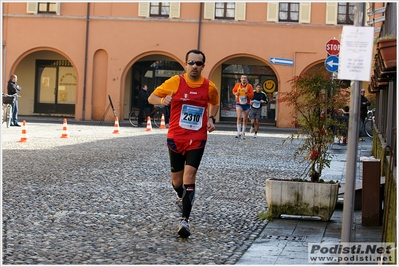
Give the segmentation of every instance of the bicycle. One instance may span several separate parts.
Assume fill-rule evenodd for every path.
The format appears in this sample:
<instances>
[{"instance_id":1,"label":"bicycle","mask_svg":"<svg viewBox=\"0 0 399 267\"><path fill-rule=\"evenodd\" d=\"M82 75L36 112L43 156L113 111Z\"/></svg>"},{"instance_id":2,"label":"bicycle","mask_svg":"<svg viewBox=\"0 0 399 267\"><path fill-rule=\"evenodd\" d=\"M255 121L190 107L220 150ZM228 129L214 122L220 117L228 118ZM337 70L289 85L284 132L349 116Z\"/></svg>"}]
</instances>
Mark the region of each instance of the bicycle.
<instances>
[{"instance_id":1,"label":"bicycle","mask_svg":"<svg viewBox=\"0 0 399 267\"><path fill-rule=\"evenodd\" d=\"M159 128L160 127L163 113L162 112L163 106L157 105L155 105L149 113L148 111L149 107L144 110L144 116L142 119L143 122L147 122L148 115L149 116L150 116L152 124ZM132 126L137 127L139 108L134 107L129 114L129 121Z\"/></svg>"},{"instance_id":2,"label":"bicycle","mask_svg":"<svg viewBox=\"0 0 399 267\"><path fill-rule=\"evenodd\" d=\"M374 112L375 114L375 108L368 110L366 119L364 123L364 132L368 135L366 136L372 137L373 135L373 126L375 122L375 117Z\"/></svg>"},{"instance_id":3,"label":"bicycle","mask_svg":"<svg viewBox=\"0 0 399 267\"><path fill-rule=\"evenodd\" d=\"M6 127L9 128L11 124L12 114L12 105L15 101L18 96L17 94L13 95L4 94L3 92L2 97L3 97L2 114L2 124L5 123L6 123Z\"/></svg>"}]
</instances>

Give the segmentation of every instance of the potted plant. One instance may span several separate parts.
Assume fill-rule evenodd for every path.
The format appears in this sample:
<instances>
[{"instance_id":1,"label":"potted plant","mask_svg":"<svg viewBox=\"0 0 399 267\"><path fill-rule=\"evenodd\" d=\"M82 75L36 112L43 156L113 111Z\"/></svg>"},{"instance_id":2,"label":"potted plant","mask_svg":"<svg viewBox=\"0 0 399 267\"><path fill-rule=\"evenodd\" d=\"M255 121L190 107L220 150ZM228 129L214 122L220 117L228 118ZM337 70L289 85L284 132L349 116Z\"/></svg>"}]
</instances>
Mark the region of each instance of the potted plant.
<instances>
[{"instance_id":1,"label":"potted plant","mask_svg":"<svg viewBox=\"0 0 399 267\"><path fill-rule=\"evenodd\" d=\"M268 212L273 217L277 217L283 214L317 216L326 221L330 219L337 201L339 184L333 181L326 182L321 179L324 168L329 167L332 157L328 150L329 146L333 144L336 137L336 129L344 129L346 125L335 112L348 104L348 93L341 89L340 81L331 79L331 75L323 68L316 68L302 75L294 77L290 82L293 88L288 92L280 94L279 101L292 108L292 114L295 118L300 129L286 140L298 140L302 142L293 155L295 159L299 159L308 164L305 172L309 178L295 177L287 179L266 179L266 198L268 205Z\"/></svg>"}]
</instances>

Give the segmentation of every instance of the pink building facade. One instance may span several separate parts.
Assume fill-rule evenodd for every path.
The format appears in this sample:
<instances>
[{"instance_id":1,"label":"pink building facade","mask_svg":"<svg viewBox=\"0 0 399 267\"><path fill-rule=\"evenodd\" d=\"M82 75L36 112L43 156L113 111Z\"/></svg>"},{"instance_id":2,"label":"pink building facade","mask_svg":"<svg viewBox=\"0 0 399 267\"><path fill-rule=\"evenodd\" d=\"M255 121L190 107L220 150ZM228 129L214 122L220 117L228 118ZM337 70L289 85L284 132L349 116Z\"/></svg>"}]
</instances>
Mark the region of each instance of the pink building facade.
<instances>
[{"instance_id":1,"label":"pink building facade","mask_svg":"<svg viewBox=\"0 0 399 267\"><path fill-rule=\"evenodd\" d=\"M218 3L171 2L157 8L149 2L105 2L77 3L71 2L51 3L23 2L3 3L3 55L3 92L12 73L18 74L18 82L22 89L19 101L19 114L29 116L64 116L82 120L114 120L112 112L107 112L111 98L119 119L127 119L131 108L137 106L137 92L145 83L151 91L170 76L182 73L185 54L191 49L200 49L206 54L206 61L203 75L213 81L219 89L221 109L217 121L235 121L234 99L231 95L231 90L242 74L247 74L251 84L261 84L271 101L262 109L262 122L274 124L282 128L294 127L290 110L285 104L277 102L278 93L290 90L289 80L315 66L323 66L327 57L326 44L331 39L339 39L344 24L339 23L342 15L337 2L301 2L287 9L276 2L232 2L220 7Z\"/></svg>"}]
</instances>

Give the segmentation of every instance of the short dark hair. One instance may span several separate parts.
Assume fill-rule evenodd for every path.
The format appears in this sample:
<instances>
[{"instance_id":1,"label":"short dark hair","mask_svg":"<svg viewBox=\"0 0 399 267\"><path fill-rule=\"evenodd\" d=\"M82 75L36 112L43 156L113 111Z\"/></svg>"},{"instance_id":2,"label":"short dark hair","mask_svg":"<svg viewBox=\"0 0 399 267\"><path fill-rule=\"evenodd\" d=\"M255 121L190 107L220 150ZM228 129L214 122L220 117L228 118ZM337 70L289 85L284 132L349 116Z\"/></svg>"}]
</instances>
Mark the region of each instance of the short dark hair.
<instances>
[{"instance_id":1,"label":"short dark hair","mask_svg":"<svg viewBox=\"0 0 399 267\"><path fill-rule=\"evenodd\" d=\"M255 87L260 86L262 85L258 83L258 85L257 83Z\"/></svg>"},{"instance_id":2,"label":"short dark hair","mask_svg":"<svg viewBox=\"0 0 399 267\"><path fill-rule=\"evenodd\" d=\"M188 51L186 54L185 60L187 61L188 60L188 56L190 53L201 54L203 57L203 63L205 63L205 55L202 51L195 49L191 49L193 50Z\"/></svg>"}]
</instances>

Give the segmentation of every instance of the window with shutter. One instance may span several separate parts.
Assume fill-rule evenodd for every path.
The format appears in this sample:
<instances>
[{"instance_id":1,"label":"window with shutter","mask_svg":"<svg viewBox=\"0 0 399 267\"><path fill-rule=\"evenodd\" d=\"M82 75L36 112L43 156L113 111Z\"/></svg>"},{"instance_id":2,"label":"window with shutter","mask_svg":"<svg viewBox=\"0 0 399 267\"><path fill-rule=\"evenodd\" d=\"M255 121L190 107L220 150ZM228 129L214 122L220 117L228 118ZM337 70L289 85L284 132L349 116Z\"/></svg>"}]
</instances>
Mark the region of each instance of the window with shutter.
<instances>
[{"instance_id":1,"label":"window with shutter","mask_svg":"<svg viewBox=\"0 0 399 267\"><path fill-rule=\"evenodd\" d=\"M150 2L150 17L169 17L170 11L170 3L168 2Z\"/></svg>"},{"instance_id":2,"label":"window with shutter","mask_svg":"<svg viewBox=\"0 0 399 267\"><path fill-rule=\"evenodd\" d=\"M139 2L138 9L138 16L140 17L144 17L148 18L150 15L150 3L148 2Z\"/></svg>"},{"instance_id":3,"label":"window with shutter","mask_svg":"<svg viewBox=\"0 0 399 267\"><path fill-rule=\"evenodd\" d=\"M58 15L60 14L60 2L39 2L37 6L37 13L54 13Z\"/></svg>"},{"instance_id":4,"label":"window with shutter","mask_svg":"<svg viewBox=\"0 0 399 267\"><path fill-rule=\"evenodd\" d=\"M214 20L215 18L215 3L213 2L205 2L204 5L204 17L205 19L209 19Z\"/></svg>"},{"instance_id":5,"label":"window with shutter","mask_svg":"<svg viewBox=\"0 0 399 267\"><path fill-rule=\"evenodd\" d=\"M299 11L300 12L299 19L299 23L310 23L311 21L311 2L300 2Z\"/></svg>"},{"instance_id":6,"label":"window with shutter","mask_svg":"<svg viewBox=\"0 0 399 267\"><path fill-rule=\"evenodd\" d=\"M335 25L337 24L337 2L326 2L326 24L330 24Z\"/></svg>"},{"instance_id":7,"label":"window with shutter","mask_svg":"<svg viewBox=\"0 0 399 267\"><path fill-rule=\"evenodd\" d=\"M235 5L235 20L242 20L242 21L246 19L246 2L236 2Z\"/></svg>"},{"instance_id":8,"label":"window with shutter","mask_svg":"<svg viewBox=\"0 0 399 267\"><path fill-rule=\"evenodd\" d=\"M339 2L338 5L337 24L342 24L353 25L354 23L354 9L355 3L345 3Z\"/></svg>"},{"instance_id":9,"label":"window with shutter","mask_svg":"<svg viewBox=\"0 0 399 267\"><path fill-rule=\"evenodd\" d=\"M286 22L299 22L299 3L284 2L280 2L279 5L279 21Z\"/></svg>"},{"instance_id":10,"label":"window with shutter","mask_svg":"<svg viewBox=\"0 0 399 267\"><path fill-rule=\"evenodd\" d=\"M267 7L267 21L271 21L278 22L278 10L279 6L278 2L268 2Z\"/></svg>"},{"instance_id":11,"label":"window with shutter","mask_svg":"<svg viewBox=\"0 0 399 267\"><path fill-rule=\"evenodd\" d=\"M216 2L215 5L215 18L218 19L235 19L235 3L233 2Z\"/></svg>"},{"instance_id":12,"label":"window with shutter","mask_svg":"<svg viewBox=\"0 0 399 267\"><path fill-rule=\"evenodd\" d=\"M27 13L37 14L38 10L38 3L36 2L28 2L27 5Z\"/></svg>"},{"instance_id":13,"label":"window with shutter","mask_svg":"<svg viewBox=\"0 0 399 267\"><path fill-rule=\"evenodd\" d=\"M170 13L169 17L172 18L179 18L180 16L180 3L178 2L171 2L170 5Z\"/></svg>"}]
</instances>

